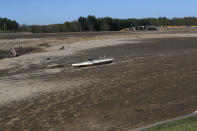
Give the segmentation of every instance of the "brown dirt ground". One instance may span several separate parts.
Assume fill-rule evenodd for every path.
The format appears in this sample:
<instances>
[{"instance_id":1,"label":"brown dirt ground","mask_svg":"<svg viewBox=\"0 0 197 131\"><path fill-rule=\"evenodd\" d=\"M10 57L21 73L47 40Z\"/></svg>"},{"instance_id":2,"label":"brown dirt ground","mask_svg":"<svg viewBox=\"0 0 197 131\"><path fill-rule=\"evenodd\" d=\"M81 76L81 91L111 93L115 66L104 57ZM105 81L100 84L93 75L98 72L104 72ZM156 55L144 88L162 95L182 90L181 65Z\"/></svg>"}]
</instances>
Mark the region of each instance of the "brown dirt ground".
<instances>
[{"instance_id":1,"label":"brown dirt ground","mask_svg":"<svg viewBox=\"0 0 197 131\"><path fill-rule=\"evenodd\" d=\"M1 130L55 130L78 131L119 131L131 129L178 116L193 112L197 109L197 101L196 97L197 89L197 58L197 38L160 38L152 39L136 44L128 44L98 48L81 52L74 56L70 56L63 58L59 63L69 64L90 56L95 57L101 55L114 56L116 61L112 64L69 71L65 71L59 74L46 76L43 78L32 78L35 79L44 79L45 82L52 82L59 83L73 80L77 81L82 80L91 80L91 82L77 86L70 90L57 91L50 93L44 93L36 97L6 105L0 107L0 126Z\"/></svg>"}]
</instances>

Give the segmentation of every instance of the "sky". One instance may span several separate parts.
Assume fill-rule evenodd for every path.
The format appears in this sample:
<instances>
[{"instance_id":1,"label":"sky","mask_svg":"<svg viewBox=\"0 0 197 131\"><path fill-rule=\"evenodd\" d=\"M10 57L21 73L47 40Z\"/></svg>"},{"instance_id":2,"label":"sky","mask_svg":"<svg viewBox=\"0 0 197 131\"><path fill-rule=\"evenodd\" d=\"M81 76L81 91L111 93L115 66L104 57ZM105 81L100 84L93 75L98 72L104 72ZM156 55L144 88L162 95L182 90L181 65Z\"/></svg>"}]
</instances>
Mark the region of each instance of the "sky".
<instances>
[{"instance_id":1,"label":"sky","mask_svg":"<svg viewBox=\"0 0 197 131\"><path fill-rule=\"evenodd\" d=\"M197 0L0 0L0 17L5 17L10 19L15 20L20 24L25 24L30 25L34 24L45 25L50 24L63 23L66 21L70 21L77 20L79 16L84 16L93 15L97 17L101 17L124 18L138 18L157 17L164 16L170 18L176 17L197 16Z\"/></svg>"}]
</instances>

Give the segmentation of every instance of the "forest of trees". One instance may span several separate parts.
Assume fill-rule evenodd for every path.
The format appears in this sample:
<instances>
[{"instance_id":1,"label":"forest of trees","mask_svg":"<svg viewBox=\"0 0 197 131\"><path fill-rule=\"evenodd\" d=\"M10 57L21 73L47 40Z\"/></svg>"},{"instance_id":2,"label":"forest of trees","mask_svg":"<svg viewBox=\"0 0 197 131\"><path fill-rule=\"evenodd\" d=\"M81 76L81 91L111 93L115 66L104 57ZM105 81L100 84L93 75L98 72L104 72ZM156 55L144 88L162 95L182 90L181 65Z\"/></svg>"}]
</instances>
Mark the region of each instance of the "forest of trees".
<instances>
[{"instance_id":1,"label":"forest of trees","mask_svg":"<svg viewBox=\"0 0 197 131\"><path fill-rule=\"evenodd\" d=\"M109 17L99 18L94 17L96 16L90 16L86 17L79 17L77 21L67 22L66 22L63 24L58 24L42 26L36 25L30 26L30 28L28 25L24 31L26 30L30 31L34 33L46 33L65 32L71 32L90 31L118 31L124 28L139 26L184 26L188 25L192 26L193 25L197 25L197 18L195 17L175 18L171 19L165 18L167 17L154 18L134 19L135 18L127 19L113 19Z\"/></svg>"},{"instance_id":2,"label":"forest of trees","mask_svg":"<svg viewBox=\"0 0 197 131\"><path fill-rule=\"evenodd\" d=\"M17 31L19 29L19 25L16 21L5 18L0 18L0 31Z\"/></svg>"},{"instance_id":3,"label":"forest of trees","mask_svg":"<svg viewBox=\"0 0 197 131\"><path fill-rule=\"evenodd\" d=\"M6 18L0 18L0 30L8 30L29 32L36 33L46 33L67 32L71 32L92 31L118 31L124 28L140 26L184 26L188 25L190 26L195 25L196 27L197 23L197 18L195 17L174 18L170 19L165 17L153 18L149 18L137 19L133 18L127 19L115 19L108 17L101 18L97 18L94 16L89 16L85 17L79 17L78 20L70 22L66 22L62 24L44 25L23 25L19 26L17 22L15 21L10 20Z\"/></svg>"}]
</instances>

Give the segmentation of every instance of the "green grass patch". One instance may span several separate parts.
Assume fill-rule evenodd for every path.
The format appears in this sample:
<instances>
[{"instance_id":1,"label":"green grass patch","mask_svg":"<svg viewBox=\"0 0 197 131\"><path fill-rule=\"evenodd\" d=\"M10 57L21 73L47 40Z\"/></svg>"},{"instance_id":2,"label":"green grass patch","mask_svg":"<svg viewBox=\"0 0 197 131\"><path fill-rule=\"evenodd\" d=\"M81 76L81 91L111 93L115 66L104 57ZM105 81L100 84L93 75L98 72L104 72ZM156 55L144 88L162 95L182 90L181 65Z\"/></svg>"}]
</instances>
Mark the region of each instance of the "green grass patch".
<instances>
[{"instance_id":1,"label":"green grass patch","mask_svg":"<svg viewBox=\"0 0 197 131\"><path fill-rule=\"evenodd\" d=\"M168 122L160 125L154 126L154 127L142 130L143 131L197 131L197 116L194 116L190 117L179 120L171 122Z\"/></svg>"}]
</instances>

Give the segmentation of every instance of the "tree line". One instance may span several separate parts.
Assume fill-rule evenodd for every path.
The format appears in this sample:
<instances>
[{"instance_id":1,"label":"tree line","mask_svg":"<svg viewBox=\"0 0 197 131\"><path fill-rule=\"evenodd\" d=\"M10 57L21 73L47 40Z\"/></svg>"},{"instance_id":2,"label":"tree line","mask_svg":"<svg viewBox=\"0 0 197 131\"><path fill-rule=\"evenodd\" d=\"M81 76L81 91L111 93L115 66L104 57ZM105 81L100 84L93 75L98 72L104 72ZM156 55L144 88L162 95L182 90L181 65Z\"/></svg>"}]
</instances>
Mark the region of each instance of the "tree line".
<instances>
[{"instance_id":1,"label":"tree line","mask_svg":"<svg viewBox=\"0 0 197 131\"><path fill-rule=\"evenodd\" d=\"M127 19L115 19L108 17L101 18L97 18L94 16L88 16L86 17L79 17L78 20L70 22L66 22L63 24L58 24L41 26L37 25L27 26L28 30L34 33L46 33L65 32L73 32L92 31L118 31L124 28L140 26L184 26L188 25L192 26L193 25L197 25L197 18L195 17L174 18L170 19L165 17L153 18L149 18L137 19L133 18Z\"/></svg>"},{"instance_id":2,"label":"tree line","mask_svg":"<svg viewBox=\"0 0 197 131\"><path fill-rule=\"evenodd\" d=\"M76 20L71 22L66 22L62 24L44 25L23 25L19 26L17 22L15 21L10 20L6 18L0 18L0 30L15 30L28 32L37 33L47 33L66 32L72 32L93 31L118 31L124 28L140 26L190 26L197 25L197 18L195 17L174 18L170 19L165 17L153 18L147 18L137 19L133 18L125 19L116 19L108 17L98 18L90 15L86 17L80 17Z\"/></svg>"},{"instance_id":3,"label":"tree line","mask_svg":"<svg viewBox=\"0 0 197 131\"><path fill-rule=\"evenodd\" d=\"M19 25L15 20L11 20L6 18L0 18L0 31L17 31L19 29Z\"/></svg>"}]
</instances>

